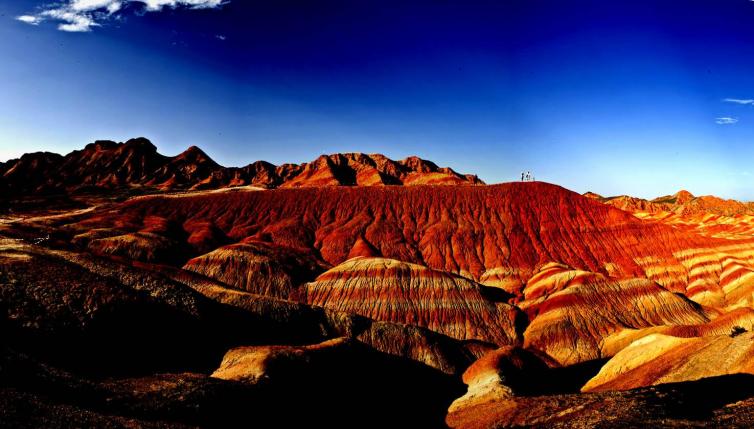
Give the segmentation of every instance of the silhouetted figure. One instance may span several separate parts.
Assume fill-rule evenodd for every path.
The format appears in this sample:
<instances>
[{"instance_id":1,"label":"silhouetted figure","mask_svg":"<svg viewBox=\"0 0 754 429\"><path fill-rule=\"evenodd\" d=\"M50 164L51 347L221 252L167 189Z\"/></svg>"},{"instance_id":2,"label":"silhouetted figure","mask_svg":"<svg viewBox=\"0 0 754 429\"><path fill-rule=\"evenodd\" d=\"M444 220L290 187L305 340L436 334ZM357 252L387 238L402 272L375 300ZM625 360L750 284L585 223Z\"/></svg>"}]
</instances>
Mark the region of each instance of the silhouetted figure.
<instances>
[{"instance_id":1,"label":"silhouetted figure","mask_svg":"<svg viewBox=\"0 0 754 429\"><path fill-rule=\"evenodd\" d=\"M521 172L521 181L523 182L525 177L525 173L523 172Z\"/></svg>"}]
</instances>

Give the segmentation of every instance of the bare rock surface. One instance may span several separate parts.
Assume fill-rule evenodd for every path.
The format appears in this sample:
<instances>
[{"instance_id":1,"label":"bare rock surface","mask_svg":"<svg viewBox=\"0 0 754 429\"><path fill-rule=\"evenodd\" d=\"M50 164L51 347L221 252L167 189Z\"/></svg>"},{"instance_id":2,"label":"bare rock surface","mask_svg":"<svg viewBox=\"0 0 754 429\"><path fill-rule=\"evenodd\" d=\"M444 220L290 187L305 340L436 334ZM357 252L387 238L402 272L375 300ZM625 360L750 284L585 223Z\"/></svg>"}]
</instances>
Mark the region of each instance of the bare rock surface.
<instances>
[{"instance_id":1,"label":"bare rock surface","mask_svg":"<svg viewBox=\"0 0 754 429\"><path fill-rule=\"evenodd\" d=\"M313 282L306 284L303 288L304 300L309 303L340 311L358 314L374 319L421 326L461 340L474 339L502 345L519 343L520 339L516 324L521 315L517 309L509 304L491 301L483 295L485 287L467 279L421 266L383 258L353 258L322 274Z\"/></svg>"},{"instance_id":2,"label":"bare rock surface","mask_svg":"<svg viewBox=\"0 0 754 429\"><path fill-rule=\"evenodd\" d=\"M751 358L754 354L754 334L743 330L735 331L730 335L709 336L694 338L681 338L658 334L651 335L636 341L616 354L582 389L586 391L622 390L658 384L680 382L731 374L754 374L754 363Z\"/></svg>"}]
</instances>

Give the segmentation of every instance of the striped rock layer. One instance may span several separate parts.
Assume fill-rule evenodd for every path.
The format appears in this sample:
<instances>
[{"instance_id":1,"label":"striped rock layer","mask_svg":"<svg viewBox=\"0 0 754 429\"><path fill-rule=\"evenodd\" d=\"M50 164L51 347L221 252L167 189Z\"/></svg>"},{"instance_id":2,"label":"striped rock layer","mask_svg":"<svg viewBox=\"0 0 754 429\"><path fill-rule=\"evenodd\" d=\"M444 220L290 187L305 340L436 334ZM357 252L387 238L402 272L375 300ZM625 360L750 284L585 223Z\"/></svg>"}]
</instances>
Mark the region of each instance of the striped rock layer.
<instances>
[{"instance_id":1,"label":"striped rock layer","mask_svg":"<svg viewBox=\"0 0 754 429\"><path fill-rule=\"evenodd\" d=\"M489 402L503 400L523 392L535 390L550 369L559 366L546 356L532 351L513 346L507 346L492 351L486 354L473 363L464 373L462 377L463 382L468 386L466 394L454 401L449 408L449 413Z\"/></svg>"},{"instance_id":2,"label":"striped rock layer","mask_svg":"<svg viewBox=\"0 0 754 429\"><path fill-rule=\"evenodd\" d=\"M525 346L535 348L547 353L561 364L566 365L610 356L623 335L641 329L659 326L693 325L707 323L710 316L702 307L679 294L675 294L644 278L622 279L609 278L599 274L569 269L561 265L549 264L530 279L524 289L524 300L518 304L529 316L531 321L525 332Z\"/></svg>"},{"instance_id":3,"label":"striped rock layer","mask_svg":"<svg viewBox=\"0 0 754 429\"><path fill-rule=\"evenodd\" d=\"M725 203L719 209L709 208L710 212L677 209L673 211L635 209L628 209L636 217L648 222L665 224L681 231L704 237L727 240L728 244L718 241L716 245L688 249L672 253L675 261L655 257L638 259L637 262L645 268L646 277L665 285L671 285L674 279L685 280L685 294L697 302L708 306L729 309L752 306L752 281L754 274L754 216L749 213L749 205L727 200L719 200ZM718 201L713 197L690 197L692 201Z\"/></svg>"},{"instance_id":4,"label":"striped rock layer","mask_svg":"<svg viewBox=\"0 0 754 429\"><path fill-rule=\"evenodd\" d=\"M273 297L288 298L297 286L325 270L323 265L310 254L293 249L262 242L248 241L222 247L188 261L183 268L217 280L236 289Z\"/></svg>"},{"instance_id":5,"label":"striped rock layer","mask_svg":"<svg viewBox=\"0 0 754 429\"><path fill-rule=\"evenodd\" d=\"M418 265L382 258L363 258L359 257L347 261L320 275L316 280L303 286L302 299L308 303L340 311L362 315L374 319L421 326L461 340L479 340L501 345L518 343L520 339L516 327L520 312L513 306L491 300L484 296L485 287L467 279Z\"/></svg>"},{"instance_id":6,"label":"striped rock layer","mask_svg":"<svg viewBox=\"0 0 754 429\"><path fill-rule=\"evenodd\" d=\"M730 216L708 213L686 215L663 211L654 212L636 211L631 211L635 216L643 220L654 221L672 226L682 230L692 232L703 236L736 240L737 239L745 239L754 236L754 215L750 214L739 214Z\"/></svg>"},{"instance_id":7,"label":"striped rock layer","mask_svg":"<svg viewBox=\"0 0 754 429\"><path fill-rule=\"evenodd\" d=\"M725 335L694 338L681 338L658 334L648 336L634 342L614 356L581 390L585 391L624 390L644 386L668 383L698 380L704 378L732 374L754 374L754 333L746 332L739 335Z\"/></svg>"},{"instance_id":8,"label":"striped rock layer","mask_svg":"<svg viewBox=\"0 0 754 429\"><path fill-rule=\"evenodd\" d=\"M529 321L523 333L525 345L543 350L564 365L610 356L646 331L660 327L700 326L750 304L754 238L716 239L659 222L641 220L633 215L553 185L535 182L482 186L438 186L275 189L266 191L143 197L97 211L64 228L73 234L142 233L160 234L194 255L185 267L239 289L281 297L289 297L386 321L415 324L461 339L477 339L501 345L515 343L521 332L502 301L514 304L524 310ZM315 280L314 269L296 286L292 269L272 253L262 256L249 252L248 243L307 255L313 265L336 267ZM187 238L207 235L218 238L204 240L201 248ZM234 243L202 254L212 242ZM290 279L279 283L260 279L268 268L271 278ZM128 241L124 250L106 248L112 254L128 254ZM479 285L501 289L495 295Z\"/></svg>"}]
</instances>

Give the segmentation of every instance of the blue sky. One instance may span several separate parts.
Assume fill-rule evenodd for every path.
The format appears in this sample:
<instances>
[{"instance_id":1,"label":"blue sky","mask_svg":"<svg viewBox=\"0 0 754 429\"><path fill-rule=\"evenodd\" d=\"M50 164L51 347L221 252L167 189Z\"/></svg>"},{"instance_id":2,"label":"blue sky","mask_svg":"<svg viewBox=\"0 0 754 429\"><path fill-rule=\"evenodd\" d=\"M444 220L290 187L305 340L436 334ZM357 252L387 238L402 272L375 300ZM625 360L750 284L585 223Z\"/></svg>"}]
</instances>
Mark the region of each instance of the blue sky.
<instances>
[{"instance_id":1,"label":"blue sky","mask_svg":"<svg viewBox=\"0 0 754 429\"><path fill-rule=\"evenodd\" d=\"M748 0L623 0L389 1L95 0L7 0L0 3L0 161L37 149L66 153L96 139L123 140L140 135L150 138L164 154L173 155L196 144L223 165L244 165L259 158L275 163L308 161L323 153L348 151L381 152L396 159L415 154L463 172L475 172L489 183L515 180L523 169L573 190L652 197L684 190L754 201L753 175L754 91L754 3Z\"/></svg>"}]
</instances>

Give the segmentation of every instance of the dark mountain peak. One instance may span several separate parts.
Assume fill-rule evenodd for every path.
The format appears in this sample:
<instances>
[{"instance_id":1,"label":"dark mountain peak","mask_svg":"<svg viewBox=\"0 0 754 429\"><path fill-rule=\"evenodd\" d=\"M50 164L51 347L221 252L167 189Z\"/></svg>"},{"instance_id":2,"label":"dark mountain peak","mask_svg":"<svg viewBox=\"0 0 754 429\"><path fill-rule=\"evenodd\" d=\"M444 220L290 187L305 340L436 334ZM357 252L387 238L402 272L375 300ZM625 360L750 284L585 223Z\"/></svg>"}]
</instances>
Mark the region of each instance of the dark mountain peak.
<instances>
[{"instance_id":1,"label":"dark mountain peak","mask_svg":"<svg viewBox=\"0 0 754 429\"><path fill-rule=\"evenodd\" d=\"M219 165L213 160L202 150L198 147L192 145L180 154L173 158L174 161L178 160L187 162L205 164L210 164L219 167Z\"/></svg>"},{"instance_id":2,"label":"dark mountain peak","mask_svg":"<svg viewBox=\"0 0 754 429\"><path fill-rule=\"evenodd\" d=\"M118 148L119 144L113 141L109 140L96 140L95 142L87 144L84 149L84 151L95 151L112 150Z\"/></svg>"},{"instance_id":3,"label":"dark mountain peak","mask_svg":"<svg viewBox=\"0 0 754 429\"><path fill-rule=\"evenodd\" d=\"M157 149L155 145L148 139L143 137L136 138L130 139L123 144L125 148L130 148L137 149L152 153L156 153Z\"/></svg>"},{"instance_id":4,"label":"dark mountain peak","mask_svg":"<svg viewBox=\"0 0 754 429\"><path fill-rule=\"evenodd\" d=\"M20 179L24 179L33 180L36 175L43 175L50 169L56 168L63 160L63 156L55 153L47 152L34 152L23 154L20 158L13 160L9 160L5 165L3 175L7 178L16 177Z\"/></svg>"},{"instance_id":5,"label":"dark mountain peak","mask_svg":"<svg viewBox=\"0 0 754 429\"><path fill-rule=\"evenodd\" d=\"M255 170L275 170L276 166L273 164L269 162L263 160L259 160L250 164L246 167L244 168L247 168Z\"/></svg>"},{"instance_id":6,"label":"dark mountain peak","mask_svg":"<svg viewBox=\"0 0 754 429\"><path fill-rule=\"evenodd\" d=\"M40 151L38 152L33 152L24 154L17 160L27 162L50 161L58 161L63 159L62 155L56 153L45 151Z\"/></svg>"},{"instance_id":7,"label":"dark mountain peak","mask_svg":"<svg viewBox=\"0 0 754 429\"><path fill-rule=\"evenodd\" d=\"M654 203L684 204L694 199L696 197L689 192L685 190L681 190L672 195L668 195L656 198L650 201Z\"/></svg>"},{"instance_id":8,"label":"dark mountain peak","mask_svg":"<svg viewBox=\"0 0 754 429\"><path fill-rule=\"evenodd\" d=\"M208 155L198 147L194 145L191 145L185 150L180 154L177 156L197 156L208 157Z\"/></svg>"}]
</instances>

